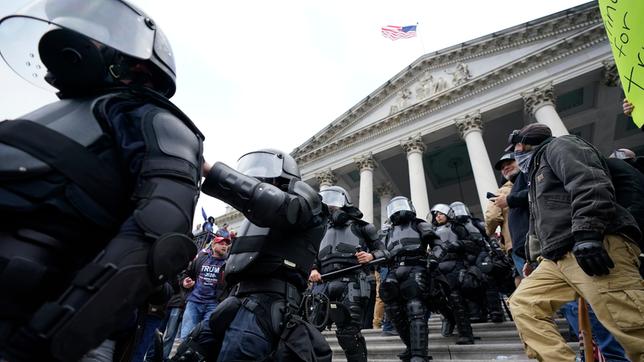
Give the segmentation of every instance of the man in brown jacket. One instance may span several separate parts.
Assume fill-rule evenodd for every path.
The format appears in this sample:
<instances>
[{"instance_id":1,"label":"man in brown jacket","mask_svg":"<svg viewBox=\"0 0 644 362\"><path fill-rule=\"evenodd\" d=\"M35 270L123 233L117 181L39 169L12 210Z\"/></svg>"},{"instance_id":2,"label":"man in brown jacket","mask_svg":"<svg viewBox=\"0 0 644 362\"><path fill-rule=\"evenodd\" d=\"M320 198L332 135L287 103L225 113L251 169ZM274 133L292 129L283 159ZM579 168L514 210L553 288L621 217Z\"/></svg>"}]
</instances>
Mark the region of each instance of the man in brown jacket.
<instances>
[{"instance_id":1,"label":"man in brown jacket","mask_svg":"<svg viewBox=\"0 0 644 362\"><path fill-rule=\"evenodd\" d=\"M497 162L494 167L501 172L506 181L496 192L497 197L491 198L487 205L485 213L485 225L487 235L494 235L498 226L501 226L501 233L502 237L500 245L508 255L512 249L512 241L509 230L508 217L508 213L509 209L507 203L506 198L512 187L514 179L520 171L512 154L513 153L505 153Z\"/></svg>"}]
</instances>

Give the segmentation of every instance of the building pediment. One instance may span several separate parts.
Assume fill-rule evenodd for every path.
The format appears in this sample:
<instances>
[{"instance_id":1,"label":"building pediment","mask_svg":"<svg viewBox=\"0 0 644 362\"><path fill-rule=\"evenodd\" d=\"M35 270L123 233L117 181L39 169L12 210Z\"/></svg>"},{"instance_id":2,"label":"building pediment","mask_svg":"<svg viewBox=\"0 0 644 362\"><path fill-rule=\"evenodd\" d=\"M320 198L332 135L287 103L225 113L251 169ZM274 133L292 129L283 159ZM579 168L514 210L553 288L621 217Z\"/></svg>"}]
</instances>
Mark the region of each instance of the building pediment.
<instances>
[{"instance_id":1,"label":"building pediment","mask_svg":"<svg viewBox=\"0 0 644 362\"><path fill-rule=\"evenodd\" d=\"M331 152L337 151L418 118L436 109L441 108L511 79L561 57L572 54L576 50L606 39L597 3L589 3L445 49L424 55L396 75L303 144L294 150L293 154L301 165L310 162Z\"/></svg>"}]
</instances>

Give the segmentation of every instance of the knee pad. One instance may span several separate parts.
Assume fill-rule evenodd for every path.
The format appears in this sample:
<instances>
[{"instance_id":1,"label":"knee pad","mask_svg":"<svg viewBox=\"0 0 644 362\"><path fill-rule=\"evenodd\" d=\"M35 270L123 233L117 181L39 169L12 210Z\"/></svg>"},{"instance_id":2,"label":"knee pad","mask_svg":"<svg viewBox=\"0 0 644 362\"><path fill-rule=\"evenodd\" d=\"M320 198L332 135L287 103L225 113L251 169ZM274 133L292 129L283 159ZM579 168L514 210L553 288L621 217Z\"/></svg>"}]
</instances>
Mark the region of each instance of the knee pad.
<instances>
[{"instance_id":1,"label":"knee pad","mask_svg":"<svg viewBox=\"0 0 644 362\"><path fill-rule=\"evenodd\" d=\"M410 319L424 318L427 310L425 306L420 299L413 299L408 302L407 303L406 307L407 309L407 313Z\"/></svg>"},{"instance_id":2,"label":"knee pad","mask_svg":"<svg viewBox=\"0 0 644 362\"><path fill-rule=\"evenodd\" d=\"M397 281L393 279L388 279L381 284L380 290L380 294L381 300L385 303L391 303L399 297L399 285Z\"/></svg>"},{"instance_id":3,"label":"knee pad","mask_svg":"<svg viewBox=\"0 0 644 362\"><path fill-rule=\"evenodd\" d=\"M337 280L333 281L332 281L327 284L327 291L329 299L329 300L333 301L337 301L341 300L342 297L346 288L347 284L341 281Z\"/></svg>"},{"instance_id":4,"label":"knee pad","mask_svg":"<svg viewBox=\"0 0 644 362\"><path fill-rule=\"evenodd\" d=\"M400 293L403 299L408 300L415 298L420 296L421 291L417 283L414 279L407 279L400 284Z\"/></svg>"}]
</instances>

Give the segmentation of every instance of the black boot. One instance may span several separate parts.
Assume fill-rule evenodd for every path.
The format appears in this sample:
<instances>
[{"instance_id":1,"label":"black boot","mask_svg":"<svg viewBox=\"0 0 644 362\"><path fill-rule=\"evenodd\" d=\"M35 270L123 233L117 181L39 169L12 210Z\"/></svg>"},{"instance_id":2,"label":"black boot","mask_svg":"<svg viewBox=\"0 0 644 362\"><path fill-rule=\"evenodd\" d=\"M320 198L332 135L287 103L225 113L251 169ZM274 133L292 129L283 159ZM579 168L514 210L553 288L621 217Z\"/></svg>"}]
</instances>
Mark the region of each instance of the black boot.
<instances>
[{"instance_id":1,"label":"black boot","mask_svg":"<svg viewBox=\"0 0 644 362\"><path fill-rule=\"evenodd\" d=\"M454 321L447 318L443 318L442 320L441 327L441 334L443 337L447 337L452 336L455 325Z\"/></svg>"},{"instance_id":2,"label":"black boot","mask_svg":"<svg viewBox=\"0 0 644 362\"><path fill-rule=\"evenodd\" d=\"M453 291L450 296L454 304L453 307L454 316L458 333L458 337L455 343L461 345L464 344L474 344L474 339L470 322L464 307L464 301L458 291Z\"/></svg>"},{"instance_id":3,"label":"black boot","mask_svg":"<svg viewBox=\"0 0 644 362\"><path fill-rule=\"evenodd\" d=\"M404 351L398 354L397 353L397 357L402 361L405 362L410 362L411 356L411 354L409 350L409 347L407 347Z\"/></svg>"}]
</instances>

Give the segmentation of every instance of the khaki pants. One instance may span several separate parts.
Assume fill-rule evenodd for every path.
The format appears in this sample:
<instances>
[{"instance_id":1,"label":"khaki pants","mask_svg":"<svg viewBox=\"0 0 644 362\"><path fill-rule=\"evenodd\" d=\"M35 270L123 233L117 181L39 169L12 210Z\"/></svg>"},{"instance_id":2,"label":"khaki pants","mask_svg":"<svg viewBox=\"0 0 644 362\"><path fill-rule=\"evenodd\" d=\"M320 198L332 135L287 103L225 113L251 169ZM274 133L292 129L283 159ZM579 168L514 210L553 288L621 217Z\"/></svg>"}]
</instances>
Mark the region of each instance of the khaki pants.
<instances>
[{"instance_id":1,"label":"khaki pants","mask_svg":"<svg viewBox=\"0 0 644 362\"><path fill-rule=\"evenodd\" d=\"M384 316L384 303L381 299L379 295L379 291L381 282L380 274L377 272L375 272L376 284L376 297L372 325L374 329L380 329L382 325L382 320Z\"/></svg>"},{"instance_id":2,"label":"khaki pants","mask_svg":"<svg viewBox=\"0 0 644 362\"><path fill-rule=\"evenodd\" d=\"M575 361L575 354L564 341L552 319L555 312L564 304L574 300L580 295L586 299L603 325L608 329L623 347L629 359L634 362L644 362L644 283L638 271L639 264L638 257L640 251L637 246L616 235L607 235L604 239L604 245L615 265L608 276L591 277L584 273L570 252L557 262L544 259L531 275L523 280L510 299L510 307L528 356L543 361Z\"/></svg>"}]
</instances>

